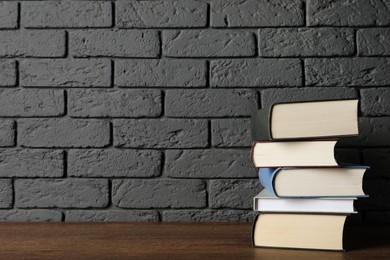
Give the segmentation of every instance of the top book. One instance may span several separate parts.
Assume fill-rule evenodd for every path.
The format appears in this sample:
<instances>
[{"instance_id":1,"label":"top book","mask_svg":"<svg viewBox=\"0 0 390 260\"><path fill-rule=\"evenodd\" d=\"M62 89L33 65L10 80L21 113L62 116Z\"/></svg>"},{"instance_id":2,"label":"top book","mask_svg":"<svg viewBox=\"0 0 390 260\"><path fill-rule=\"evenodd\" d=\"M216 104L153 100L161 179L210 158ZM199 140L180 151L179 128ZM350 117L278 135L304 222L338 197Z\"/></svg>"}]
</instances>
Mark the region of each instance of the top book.
<instances>
[{"instance_id":1,"label":"top book","mask_svg":"<svg viewBox=\"0 0 390 260\"><path fill-rule=\"evenodd\" d=\"M253 140L270 140L293 139L318 138L327 138L343 136L352 136L358 134L358 99L352 99L348 100L335 100L310 102L288 103L275 104L269 107L262 108L252 115L251 126Z\"/></svg>"}]
</instances>

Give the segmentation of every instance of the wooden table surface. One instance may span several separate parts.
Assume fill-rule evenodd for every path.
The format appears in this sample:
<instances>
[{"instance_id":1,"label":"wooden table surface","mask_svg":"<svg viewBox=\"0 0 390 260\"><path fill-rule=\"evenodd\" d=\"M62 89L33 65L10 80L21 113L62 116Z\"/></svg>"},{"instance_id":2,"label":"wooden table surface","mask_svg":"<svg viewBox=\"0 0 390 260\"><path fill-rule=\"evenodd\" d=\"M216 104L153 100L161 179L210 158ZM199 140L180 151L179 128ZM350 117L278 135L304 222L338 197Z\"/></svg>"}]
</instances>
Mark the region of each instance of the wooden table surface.
<instances>
[{"instance_id":1,"label":"wooden table surface","mask_svg":"<svg viewBox=\"0 0 390 260\"><path fill-rule=\"evenodd\" d=\"M348 236L353 238L353 249L347 252L333 252L252 248L250 239L251 231L251 224L234 223L98 223L0 223L0 259L139 259L245 259L337 259L390 259L390 228L381 226L354 226Z\"/></svg>"}]
</instances>

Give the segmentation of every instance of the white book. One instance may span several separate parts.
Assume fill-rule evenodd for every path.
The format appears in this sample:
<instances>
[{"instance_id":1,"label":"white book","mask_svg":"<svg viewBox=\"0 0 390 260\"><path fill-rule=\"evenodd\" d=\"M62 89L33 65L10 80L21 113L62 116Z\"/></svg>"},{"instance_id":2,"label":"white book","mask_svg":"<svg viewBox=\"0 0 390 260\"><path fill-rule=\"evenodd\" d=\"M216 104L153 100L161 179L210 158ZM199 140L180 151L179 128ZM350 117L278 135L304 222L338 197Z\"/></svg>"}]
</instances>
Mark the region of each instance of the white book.
<instances>
[{"instance_id":1,"label":"white book","mask_svg":"<svg viewBox=\"0 0 390 260\"><path fill-rule=\"evenodd\" d=\"M356 213L353 204L357 198L280 198L270 193L265 189L253 198L253 207L254 211L267 212L291 212L289 213L297 212L320 213L326 213L345 214Z\"/></svg>"}]
</instances>

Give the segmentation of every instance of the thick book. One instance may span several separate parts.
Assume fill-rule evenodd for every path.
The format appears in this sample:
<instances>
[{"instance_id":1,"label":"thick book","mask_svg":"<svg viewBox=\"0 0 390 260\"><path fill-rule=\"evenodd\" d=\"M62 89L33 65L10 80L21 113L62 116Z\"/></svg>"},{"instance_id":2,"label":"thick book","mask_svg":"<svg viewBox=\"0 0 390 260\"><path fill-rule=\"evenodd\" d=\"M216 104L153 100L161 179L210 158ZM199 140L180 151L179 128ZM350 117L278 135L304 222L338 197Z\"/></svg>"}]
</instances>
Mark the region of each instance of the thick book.
<instances>
[{"instance_id":1,"label":"thick book","mask_svg":"<svg viewBox=\"0 0 390 260\"><path fill-rule=\"evenodd\" d=\"M301 167L338 167L339 165L334 156L334 148L338 140L335 139L331 140L303 141L293 141L261 142L257 141L252 143L251 157L255 167L280 167L284 166Z\"/></svg>"},{"instance_id":2,"label":"thick book","mask_svg":"<svg viewBox=\"0 0 390 260\"><path fill-rule=\"evenodd\" d=\"M269 140L319 138L323 138L345 136L353 136L358 134L358 99L352 99L348 100L336 100L309 102L287 103L275 104L269 107L262 108L252 115L251 124L252 136L253 140Z\"/></svg>"},{"instance_id":3,"label":"thick book","mask_svg":"<svg viewBox=\"0 0 390 260\"><path fill-rule=\"evenodd\" d=\"M264 188L258 195L253 198L253 210L260 212L281 212L292 213L296 212L315 213L322 213L351 214L356 213L354 206L354 202L357 198L289 198L278 198L275 194L271 193Z\"/></svg>"},{"instance_id":4,"label":"thick book","mask_svg":"<svg viewBox=\"0 0 390 260\"><path fill-rule=\"evenodd\" d=\"M347 215L325 214L287 214L262 213L257 215L253 222L252 235L252 246L259 247L283 248L300 249L327 250L341 251L345 250L344 235L344 226Z\"/></svg>"},{"instance_id":5,"label":"thick book","mask_svg":"<svg viewBox=\"0 0 390 260\"><path fill-rule=\"evenodd\" d=\"M258 172L261 185L269 192L277 197L288 198L302 198L307 197L311 198L328 197L348 197L352 198L359 197L366 197L366 196L363 190L363 178L365 171L369 168L366 166L345 166L347 167L331 168L295 168L291 167L269 168L260 168Z\"/></svg>"}]
</instances>

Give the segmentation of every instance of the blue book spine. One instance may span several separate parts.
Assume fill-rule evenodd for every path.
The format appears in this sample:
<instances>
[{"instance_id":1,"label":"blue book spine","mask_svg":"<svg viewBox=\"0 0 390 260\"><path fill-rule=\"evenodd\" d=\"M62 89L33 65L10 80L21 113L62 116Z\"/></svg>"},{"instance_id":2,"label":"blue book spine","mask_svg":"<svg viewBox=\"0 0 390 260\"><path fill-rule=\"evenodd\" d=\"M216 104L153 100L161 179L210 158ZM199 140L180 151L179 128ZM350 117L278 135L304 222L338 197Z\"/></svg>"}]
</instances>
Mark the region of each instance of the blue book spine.
<instances>
[{"instance_id":1,"label":"blue book spine","mask_svg":"<svg viewBox=\"0 0 390 260\"><path fill-rule=\"evenodd\" d=\"M261 185L269 192L275 195L276 195L274 188L273 181L275 176L279 169L280 168L259 168L258 174Z\"/></svg>"}]
</instances>

